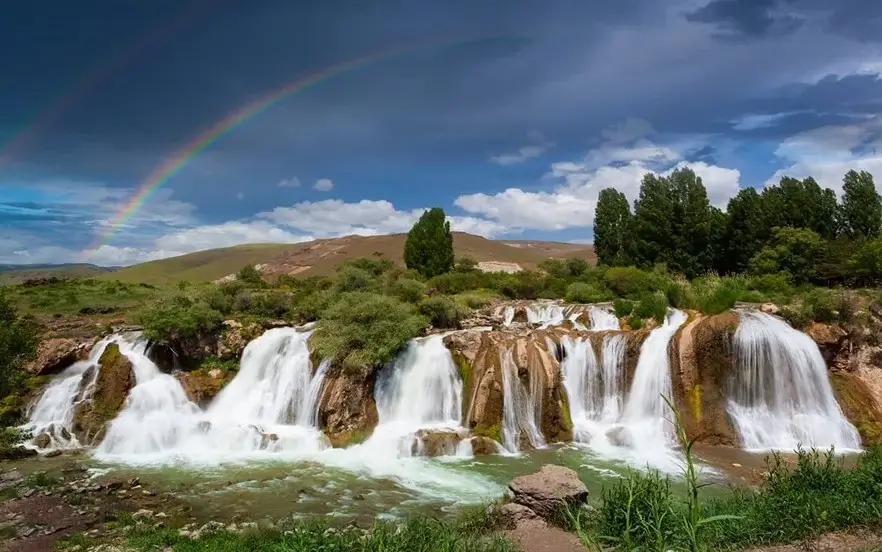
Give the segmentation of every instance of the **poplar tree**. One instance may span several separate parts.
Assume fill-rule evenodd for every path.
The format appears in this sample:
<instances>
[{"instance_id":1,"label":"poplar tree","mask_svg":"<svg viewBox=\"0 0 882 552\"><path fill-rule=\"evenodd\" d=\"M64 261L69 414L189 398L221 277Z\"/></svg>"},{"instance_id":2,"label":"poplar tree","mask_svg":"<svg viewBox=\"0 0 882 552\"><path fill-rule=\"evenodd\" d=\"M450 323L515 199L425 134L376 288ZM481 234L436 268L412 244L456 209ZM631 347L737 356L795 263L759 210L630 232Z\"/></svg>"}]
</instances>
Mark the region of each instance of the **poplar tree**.
<instances>
[{"instance_id":1,"label":"poplar tree","mask_svg":"<svg viewBox=\"0 0 882 552\"><path fill-rule=\"evenodd\" d=\"M444 211L440 208L432 208L425 212L409 231L404 248L404 262L408 269L413 269L427 278L452 271L454 263L453 237Z\"/></svg>"}]
</instances>

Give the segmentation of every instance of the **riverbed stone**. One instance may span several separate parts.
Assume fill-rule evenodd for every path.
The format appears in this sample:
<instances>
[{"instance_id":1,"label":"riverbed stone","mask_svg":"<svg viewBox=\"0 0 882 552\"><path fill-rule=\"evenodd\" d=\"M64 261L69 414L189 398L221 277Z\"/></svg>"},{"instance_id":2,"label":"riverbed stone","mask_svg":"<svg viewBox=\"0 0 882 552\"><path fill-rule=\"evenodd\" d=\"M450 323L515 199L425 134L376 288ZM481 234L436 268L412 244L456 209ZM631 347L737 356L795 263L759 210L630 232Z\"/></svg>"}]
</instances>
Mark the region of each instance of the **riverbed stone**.
<instances>
[{"instance_id":1,"label":"riverbed stone","mask_svg":"<svg viewBox=\"0 0 882 552\"><path fill-rule=\"evenodd\" d=\"M513 501L530 509L545 518L551 517L563 503L574 505L580 505L587 501L589 493L587 488L574 470L558 465L546 464L536 473L516 477L508 486L514 496Z\"/></svg>"}]
</instances>

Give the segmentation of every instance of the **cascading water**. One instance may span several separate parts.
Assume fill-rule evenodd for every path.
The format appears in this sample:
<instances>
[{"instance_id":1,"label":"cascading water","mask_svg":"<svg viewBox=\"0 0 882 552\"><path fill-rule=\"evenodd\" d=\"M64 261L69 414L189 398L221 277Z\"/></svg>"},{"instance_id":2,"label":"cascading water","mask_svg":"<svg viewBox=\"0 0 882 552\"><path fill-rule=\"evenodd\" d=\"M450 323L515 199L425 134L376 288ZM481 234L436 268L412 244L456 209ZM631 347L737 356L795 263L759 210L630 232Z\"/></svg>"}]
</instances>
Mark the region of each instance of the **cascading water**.
<instances>
[{"instance_id":1,"label":"cascading water","mask_svg":"<svg viewBox=\"0 0 882 552\"><path fill-rule=\"evenodd\" d=\"M416 435L419 430L443 430L465 432L460 423L462 408L462 385L454 361L441 336L432 336L427 338L411 340L405 351L389 366L382 370L376 385L375 397L378 413L379 423L365 447L369 449L376 447L386 450L395 449L401 457L411 456L415 445L419 445Z\"/></svg>"},{"instance_id":2,"label":"cascading water","mask_svg":"<svg viewBox=\"0 0 882 552\"><path fill-rule=\"evenodd\" d=\"M673 434L673 429L669 421L671 411L662 397L672 398L672 382L669 363L668 348L670 341L678 329L687 319L686 312L670 309L663 324L650 332L642 346L632 385L625 405L621 420L626 430L628 445L648 448L667 449L670 438Z\"/></svg>"},{"instance_id":3,"label":"cascading water","mask_svg":"<svg viewBox=\"0 0 882 552\"><path fill-rule=\"evenodd\" d=\"M539 381L531 377L531 389L529 393L518 377L518 368L515 364L511 349L506 349L500 356L503 386L503 445L508 452L515 453L520 450L519 442L521 434L525 435L534 448L542 448L546 446L544 438L538 428L536 421L539 408L540 390Z\"/></svg>"},{"instance_id":4,"label":"cascading water","mask_svg":"<svg viewBox=\"0 0 882 552\"><path fill-rule=\"evenodd\" d=\"M539 324L542 329L547 327L561 324L565 320L563 308L559 305L552 303L545 303L541 304L536 304L526 307L527 321L531 324Z\"/></svg>"},{"instance_id":5,"label":"cascading water","mask_svg":"<svg viewBox=\"0 0 882 552\"><path fill-rule=\"evenodd\" d=\"M46 449L67 448L78 448L80 444L72 432L74 413L78 404L91 398L100 367L99 362L101 356L108 345L118 337L112 336L100 341L93 347L87 360L76 362L59 374L46 388L40 397L28 410L28 422L20 428L36 437L44 433L50 437L50 445Z\"/></svg>"},{"instance_id":6,"label":"cascading water","mask_svg":"<svg viewBox=\"0 0 882 552\"><path fill-rule=\"evenodd\" d=\"M161 372L146 356L141 343L121 350L134 365L136 381L122 412L111 424L106 437L95 452L98 457L138 462L163 461L181 458L205 464L251 456L264 451L297 455L319 451L327 446L324 437L314 427L316 406L327 365L313 376L307 343L309 332L300 332L293 328L274 328L249 343L244 351L239 372L204 412L189 400L177 379Z\"/></svg>"},{"instance_id":7,"label":"cascading water","mask_svg":"<svg viewBox=\"0 0 882 552\"><path fill-rule=\"evenodd\" d=\"M620 330L620 324L618 319L613 312L609 311L609 310L591 305L588 310L588 313L592 331L613 330Z\"/></svg>"},{"instance_id":8,"label":"cascading water","mask_svg":"<svg viewBox=\"0 0 882 552\"><path fill-rule=\"evenodd\" d=\"M734 370L730 383L727 410L739 435L743 448L750 450L793 450L800 446L822 448L833 446L839 450L855 450L860 448L860 439L856 428L846 420L834 396L827 375L826 364L815 342L807 335L794 329L781 319L761 312L745 311L740 313L740 322L734 337Z\"/></svg>"},{"instance_id":9,"label":"cascading water","mask_svg":"<svg viewBox=\"0 0 882 552\"><path fill-rule=\"evenodd\" d=\"M562 337L561 344L567 354L561 364L563 383L567 394L575 442L590 443L595 436L600 435L619 419L622 402L621 367L625 350L625 337L621 335L606 335L603 341L601 359L599 363L589 340L573 339L568 336Z\"/></svg>"}]
</instances>

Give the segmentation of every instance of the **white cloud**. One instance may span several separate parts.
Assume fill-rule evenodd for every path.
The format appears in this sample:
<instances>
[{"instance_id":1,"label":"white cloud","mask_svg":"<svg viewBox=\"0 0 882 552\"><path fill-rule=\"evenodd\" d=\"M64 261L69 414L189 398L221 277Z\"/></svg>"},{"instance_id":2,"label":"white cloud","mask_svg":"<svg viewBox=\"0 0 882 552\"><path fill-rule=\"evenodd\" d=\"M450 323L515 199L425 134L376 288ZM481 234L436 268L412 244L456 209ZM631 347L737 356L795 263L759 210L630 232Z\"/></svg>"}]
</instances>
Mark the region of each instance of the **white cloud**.
<instances>
[{"instance_id":1,"label":"white cloud","mask_svg":"<svg viewBox=\"0 0 882 552\"><path fill-rule=\"evenodd\" d=\"M802 112L799 111L791 111L772 114L750 114L739 117L729 122L734 130L745 131L753 130L763 128L768 128L773 126L782 119Z\"/></svg>"},{"instance_id":2,"label":"white cloud","mask_svg":"<svg viewBox=\"0 0 882 552\"><path fill-rule=\"evenodd\" d=\"M295 188L301 185L299 178L295 176L284 179L280 181L277 185L279 187Z\"/></svg>"},{"instance_id":3,"label":"white cloud","mask_svg":"<svg viewBox=\"0 0 882 552\"><path fill-rule=\"evenodd\" d=\"M509 166L519 164L533 158L539 157L554 145L543 138L541 133L532 130L527 136L533 143L522 147L513 153L508 153L490 157L490 161L503 166Z\"/></svg>"},{"instance_id":4,"label":"white cloud","mask_svg":"<svg viewBox=\"0 0 882 552\"><path fill-rule=\"evenodd\" d=\"M321 237L355 234L362 235L374 235L407 232L426 209L415 209L407 211L397 210L391 202L384 200L366 200L350 203L335 199L313 202L302 202L289 207L278 207L270 211L257 215L279 225L297 229ZM510 230L509 226L486 220L469 217L450 216L450 220L452 229L487 236L497 235Z\"/></svg>"},{"instance_id":5,"label":"white cloud","mask_svg":"<svg viewBox=\"0 0 882 552\"><path fill-rule=\"evenodd\" d=\"M842 178L848 170L865 170L877 176L877 190L882 182L882 122L882 115L878 115L853 124L829 126L811 130L795 135L781 143L776 151L776 155L784 161L785 167L775 172L766 183L767 186L777 183L782 176L791 176L799 178L812 177L823 187L831 188L839 194L842 190Z\"/></svg>"},{"instance_id":6,"label":"white cloud","mask_svg":"<svg viewBox=\"0 0 882 552\"><path fill-rule=\"evenodd\" d=\"M325 178L321 178L316 181L313 187L315 190L325 192L329 191L333 188L333 184L332 180Z\"/></svg>"},{"instance_id":7,"label":"white cloud","mask_svg":"<svg viewBox=\"0 0 882 552\"><path fill-rule=\"evenodd\" d=\"M651 126L638 120L630 120L603 133L607 141L588 153L581 162L566 161L552 164L547 177L560 184L550 191L534 192L513 188L491 195L482 193L459 196L454 203L465 211L492 219L510 227L550 231L592 226L598 195L602 189L611 187L623 192L632 203L637 197L641 180L648 171L667 175L675 168L689 167L703 179L711 203L722 207L739 189L740 174L738 170L720 167L701 162L684 162L679 152L672 148L658 145L643 137L652 132Z\"/></svg>"}]
</instances>

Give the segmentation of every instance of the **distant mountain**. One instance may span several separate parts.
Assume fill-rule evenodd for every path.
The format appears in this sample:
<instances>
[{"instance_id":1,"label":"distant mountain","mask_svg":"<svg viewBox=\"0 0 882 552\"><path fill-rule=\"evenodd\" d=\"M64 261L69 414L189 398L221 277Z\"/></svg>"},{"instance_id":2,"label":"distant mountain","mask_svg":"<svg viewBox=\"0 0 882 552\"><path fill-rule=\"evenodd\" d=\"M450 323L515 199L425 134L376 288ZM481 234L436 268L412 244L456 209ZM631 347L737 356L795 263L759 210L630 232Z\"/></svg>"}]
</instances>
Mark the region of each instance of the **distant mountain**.
<instances>
[{"instance_id":1,"label":"distant mountain","mask_svg":"<svg viewBox=\"0 0 882 552\"><path fill-rule=\"evenodd\" d=\"M217 280L236 272L246 265L261 265L261 271L271 278L284 274L308 276L332 274L337 266L349 259L364 257L389 259L401 265L406 233L374 236L348 236L291 244L253 244L203 251L127 267L111 274L101 275L100 279L117 279L128 282L160 284L177 282L183 280L192 282ZM454 232L454 248L456 257L468 257L494 270L531 269L548 258L581 257L591 262L595 260L593 246L531 240L492 240L470 234Z\"/></svg>"},{"instance_id":2,"label":"distant mountain","mask_svg":"<svg viewBox=\"0 0 882 552\"><path fill-rule=\"evenodd\" d=\"M0 264L0 285L17 284L29 279L57 277L58 278L80 278L93 277L120 269L116 267L103 267L91 264L80 263L62 264Z\"/></svg>"}]
</instances>

